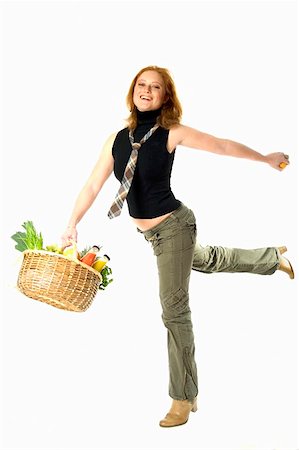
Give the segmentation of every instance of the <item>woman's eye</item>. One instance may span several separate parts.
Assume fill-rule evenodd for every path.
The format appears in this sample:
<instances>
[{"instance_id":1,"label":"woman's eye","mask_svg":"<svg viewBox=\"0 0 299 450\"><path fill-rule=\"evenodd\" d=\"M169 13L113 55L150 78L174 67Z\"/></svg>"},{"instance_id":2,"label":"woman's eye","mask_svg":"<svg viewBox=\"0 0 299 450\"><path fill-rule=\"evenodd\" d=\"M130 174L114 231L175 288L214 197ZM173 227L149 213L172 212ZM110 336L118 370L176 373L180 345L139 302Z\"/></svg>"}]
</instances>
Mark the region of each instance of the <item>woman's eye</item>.
<instances>
[{"instance_id":1,"label":"woman's eye","mask_svg":"<svg viewBox=\"0 0 299 450\"><path fill-rule=\"evenodd\" d=\"M138 86L144 86L144 83L138 83Z\"/></svg>"},{"instance_id":2,"label":"woman's eye","mask_svg":"<svg viewBox=\"0 0 299 450\"><path fill-rule=\"evenodd\" d=\"M153 87L153 88L158 89L160 89L160 86L158 85L154 86Z\"/></svg>"}]
</instances>

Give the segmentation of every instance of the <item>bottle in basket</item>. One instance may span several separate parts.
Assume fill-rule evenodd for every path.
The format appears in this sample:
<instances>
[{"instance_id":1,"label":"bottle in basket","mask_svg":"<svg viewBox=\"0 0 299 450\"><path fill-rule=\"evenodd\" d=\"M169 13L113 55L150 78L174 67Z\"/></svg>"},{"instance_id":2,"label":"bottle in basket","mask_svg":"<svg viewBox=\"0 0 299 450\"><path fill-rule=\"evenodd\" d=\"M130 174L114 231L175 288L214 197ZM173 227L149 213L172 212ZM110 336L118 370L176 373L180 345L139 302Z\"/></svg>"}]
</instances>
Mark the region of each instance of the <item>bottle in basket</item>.
<instances>
[{"instance_id":1,"label":"bottle in basket","mask_svg":"<svg viewBox=\"0 0 299 450\"><path fill-rule=\"evenodd\" d=\"M93 263L92 267L99 272L101 272L104 267L110 260L110 259L108 255L103 255Z\"/></svg>"},{"instance_id":2,"label":"bottle in basket","mask_svg":"<svg viewBox=\"0 0 299 450\"><path fill-rule=\"evenodd\" d=\"M93 264L100 249L98 246L94 245L80 260L82 262L90 266Z\"/></svg>"}]
</instances>

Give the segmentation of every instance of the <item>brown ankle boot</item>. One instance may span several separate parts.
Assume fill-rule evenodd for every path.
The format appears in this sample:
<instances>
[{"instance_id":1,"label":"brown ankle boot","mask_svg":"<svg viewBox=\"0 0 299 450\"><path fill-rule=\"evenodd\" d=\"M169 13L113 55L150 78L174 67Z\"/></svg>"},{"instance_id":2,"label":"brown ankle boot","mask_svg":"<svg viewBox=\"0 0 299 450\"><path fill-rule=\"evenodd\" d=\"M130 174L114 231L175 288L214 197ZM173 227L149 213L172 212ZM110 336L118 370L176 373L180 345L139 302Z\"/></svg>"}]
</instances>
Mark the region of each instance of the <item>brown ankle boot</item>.
<instances>
[{"instance_id":1,"label":"brown ankle boot","mask_svg":"<svg viewBox=\"0 0 299 450\"><path fill-rule=\"evenodd\" d=\"M172 427L184 424L188 421L190 411L195 412L197 411L197 398L195 398L193 402L186 400L173 400L172 405L170 410L165 417L165 418L160 421L159 424L162 427Z\"/></svg>"},{"instance_id":2,"label":"brown ankle boot","mask_svg":"<svg viewBox=\"0 0 299 450\"><path fill-rule=\"evenodd\" d=\"M278 270L280 270L288 274L290 278L290 279L294 279L294 275L295 276L293 268L289 260L286 258L282 256L280 256L279 260L280 264L278 268ZM287 251L287 247L285 246L280 246L282 247L277 247L278 250L280 255L281 255Z\"/></svg>"},{"instance_id":3,"label":"brown ankle boot","mask_svg":"<svg viewBox=\"0 0 299 450\"><path fill-rule=\"evenodd\" d=\"M280 270L288 274L290 278L290 279L294 279L295 276L293 268L290 262L287 258L281 256L280 259L280 264L278 268L278 270Z\"/></svg>"}]
</instances>

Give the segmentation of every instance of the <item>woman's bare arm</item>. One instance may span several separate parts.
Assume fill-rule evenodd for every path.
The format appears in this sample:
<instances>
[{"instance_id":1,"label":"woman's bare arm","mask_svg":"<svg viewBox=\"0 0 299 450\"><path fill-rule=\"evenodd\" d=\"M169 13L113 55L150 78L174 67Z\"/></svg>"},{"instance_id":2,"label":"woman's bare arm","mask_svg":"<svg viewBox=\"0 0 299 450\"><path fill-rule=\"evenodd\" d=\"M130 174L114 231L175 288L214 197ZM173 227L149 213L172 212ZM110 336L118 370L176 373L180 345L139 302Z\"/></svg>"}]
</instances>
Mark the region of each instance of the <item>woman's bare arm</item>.
<instances>
[{"instance_id":1,"label":"woman's bare arm","mask_svg":"<svg viewBox=\"0 0 299 450\"><path fill-rule=\"evenodd\" d=\"M113 133L107 140L104 145L98 160L92 172L83 188L79 194L76 201L65 232L62 237L62 249L72 242L77 240L77 235L76 226L80 221L93 203L104 184L113 171L114 161L112 154L112 147L117 133Z\"/></svg>"},{"instance_id":2,"label":"woman's bare arm","mask_svg":"<svg viewBox=\"0 0 299 450\"><path fill-rule=\"evenodd\" d=\"M264 155L240 143L227 139L222 139L187 126L179 125L170 130L169 143L170 151L178 145L182 145L186 147L203 150L221 155L237 157L267 163L274 168L278 170L282 170L278 165L283 162L289 165L289 161L282 152L278 152Z\"/></svg>"}]
</instances>

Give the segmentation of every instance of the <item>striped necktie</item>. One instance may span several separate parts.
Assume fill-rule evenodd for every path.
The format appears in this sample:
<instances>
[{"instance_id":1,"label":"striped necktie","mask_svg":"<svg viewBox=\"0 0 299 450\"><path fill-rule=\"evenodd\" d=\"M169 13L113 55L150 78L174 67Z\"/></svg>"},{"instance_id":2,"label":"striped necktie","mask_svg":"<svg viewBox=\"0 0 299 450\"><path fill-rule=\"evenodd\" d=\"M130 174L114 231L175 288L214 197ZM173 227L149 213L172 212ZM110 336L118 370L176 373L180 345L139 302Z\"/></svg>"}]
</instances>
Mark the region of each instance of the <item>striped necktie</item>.
<instances>
[{"instance_id":1,"label":"striped necktie","mask_svg":"<svg viewBox=\"0 0 299 450\"><path fill-rule=\"evenodd\" d=\"M108 213L108 217L111 219L120 215L123 205L128 193L132 183L133 177L137 162L138 155L138 151L143 143L150 138L155 131L159 126L158 124L154 124L156 125L148 131L138 144L134 142L133 132L131 129L129 133L129 138L132 148L132 150L126 167L124 173L121 183L120 187L112 204Z\"/></svg>"}]
</instances>

